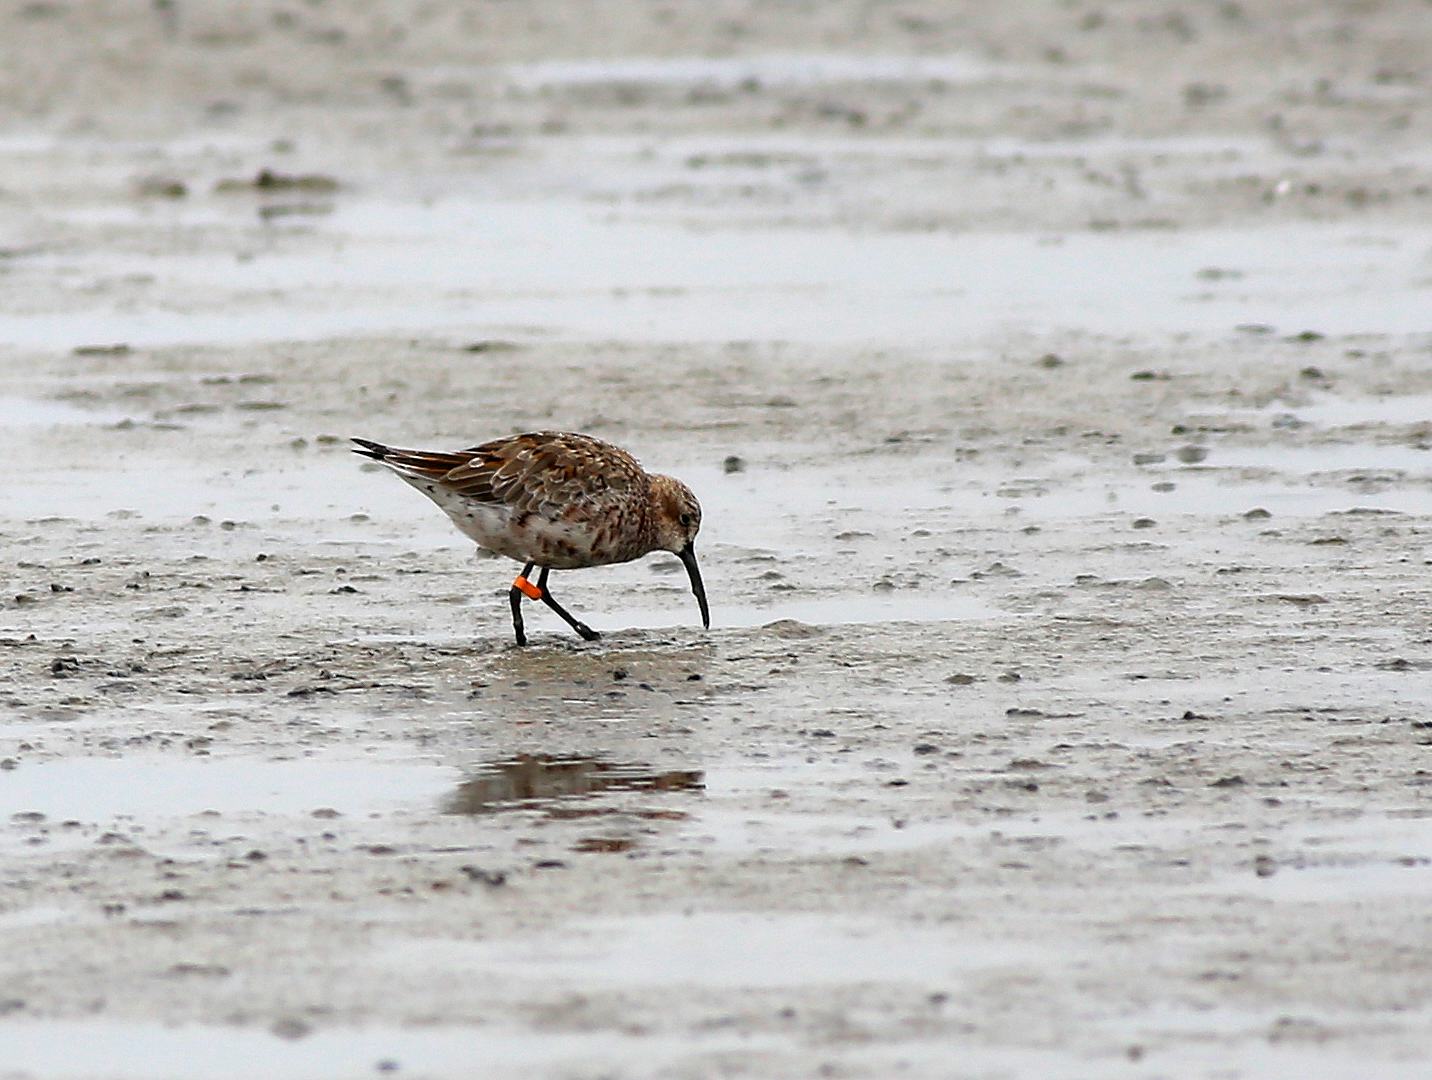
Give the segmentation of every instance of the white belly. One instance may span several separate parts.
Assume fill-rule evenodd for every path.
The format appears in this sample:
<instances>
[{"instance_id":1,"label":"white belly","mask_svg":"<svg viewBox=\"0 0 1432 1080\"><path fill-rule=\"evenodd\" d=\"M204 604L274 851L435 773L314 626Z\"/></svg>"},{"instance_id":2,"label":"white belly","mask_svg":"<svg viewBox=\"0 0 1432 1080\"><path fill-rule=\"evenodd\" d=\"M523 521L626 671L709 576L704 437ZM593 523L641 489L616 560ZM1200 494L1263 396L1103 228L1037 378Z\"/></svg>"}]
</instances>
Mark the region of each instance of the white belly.
<instances>
[{"instance_id":1,"label":"white belly","mask_svg":"<svg viewBox=\"0 0 1432 1080\"><path fill-rule=\"evenodd\" d=\"M602 564L608 560L593 557L591 531L529 512L518 512L507 506L479 502L454 493L429 480L404 476L407 481L426 495L443 510L458 529L483 549L524 563L529 562L555 569L572 569Z\"/></svg>"}]
</instances>

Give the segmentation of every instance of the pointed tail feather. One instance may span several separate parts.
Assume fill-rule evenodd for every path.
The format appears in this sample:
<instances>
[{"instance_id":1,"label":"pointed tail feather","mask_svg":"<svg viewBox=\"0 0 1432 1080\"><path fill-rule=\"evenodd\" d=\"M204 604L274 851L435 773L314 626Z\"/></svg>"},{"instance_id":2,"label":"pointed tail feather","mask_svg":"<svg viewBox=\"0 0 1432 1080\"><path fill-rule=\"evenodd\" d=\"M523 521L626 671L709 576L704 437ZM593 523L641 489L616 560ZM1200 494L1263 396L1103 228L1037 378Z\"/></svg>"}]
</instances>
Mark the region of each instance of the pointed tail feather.
<instances>
[{"instance_id":1,"label":"pointed tail feather","mask_svg":"<svg viewBox=\"0 0 1432 1080\"><path fill-rule=\"evenodd\" d=\"M351 441L358 445L351 451L386 465L403 475L440 478L459 466L471 461L472 454L422 451L390 447L370 440L353 437Z\"/></svg>"},{"instance_id":2,"label":"pointed tail feather","mask_svg":"<svg viewBox=\"0 0 1432 1080\"><path fill-rule=\"evenodd\" d=\"M352 436L350 441L359 445L351 452L379 461L384 461L387 455L392 452L392 448L388 447L383 444Z\"/></svg>"}]
</instances>

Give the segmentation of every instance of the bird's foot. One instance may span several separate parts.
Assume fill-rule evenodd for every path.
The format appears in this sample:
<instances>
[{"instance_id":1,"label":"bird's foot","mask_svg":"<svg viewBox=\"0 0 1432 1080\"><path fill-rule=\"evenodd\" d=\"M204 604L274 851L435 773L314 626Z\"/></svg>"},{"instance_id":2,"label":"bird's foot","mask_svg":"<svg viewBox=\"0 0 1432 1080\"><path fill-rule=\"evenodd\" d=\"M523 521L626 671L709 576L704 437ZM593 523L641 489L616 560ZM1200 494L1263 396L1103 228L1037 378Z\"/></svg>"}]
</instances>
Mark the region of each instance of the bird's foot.
<instances>
[{"instance_id":1,"label":"bird's foot","mask_svg":"<svg viewBox=\"0 0 1432 1080\"><path fill-rule=\"evenodd\" d=\"M584 623L579 622L574 625L574 628L581 637L587 641L595 641L601 639L601 634Z\"/></svg>"}]
</instances>

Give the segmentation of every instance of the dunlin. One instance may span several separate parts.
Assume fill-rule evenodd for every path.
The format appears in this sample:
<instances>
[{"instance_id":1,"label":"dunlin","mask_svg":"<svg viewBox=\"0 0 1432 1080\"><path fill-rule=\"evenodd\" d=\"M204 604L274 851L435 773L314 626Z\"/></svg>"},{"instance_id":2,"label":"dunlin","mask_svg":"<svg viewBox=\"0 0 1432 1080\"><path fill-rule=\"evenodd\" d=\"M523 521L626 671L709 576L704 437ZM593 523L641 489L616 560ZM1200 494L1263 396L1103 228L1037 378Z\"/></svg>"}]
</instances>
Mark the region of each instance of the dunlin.
<instances>
[{"instance_id":1,"label":"dunlin","mask_svg":"<svg viewBox=\"0 0 1432 1080\"><path fill-rule=\"evenodd\" d=\"M517 644L526 645L521 605L523 596L545 603L586 640L596 640L600 634L573 616L552 597L548 587L549 572L628 562L660 549L674 553L686 567L705 627L709 627L709 611L693 545L701 524L701 507L691 490L673 477L645 472L634 457L622 449L588 435L562 432L536 432L503 437L457 453L399 449L356 437L354 452L382 463L437 504L466 536L480 547L524 564L509 593ZM529 577L540 566L540 576L534 584Z\"/></svg>"}]
</instances>

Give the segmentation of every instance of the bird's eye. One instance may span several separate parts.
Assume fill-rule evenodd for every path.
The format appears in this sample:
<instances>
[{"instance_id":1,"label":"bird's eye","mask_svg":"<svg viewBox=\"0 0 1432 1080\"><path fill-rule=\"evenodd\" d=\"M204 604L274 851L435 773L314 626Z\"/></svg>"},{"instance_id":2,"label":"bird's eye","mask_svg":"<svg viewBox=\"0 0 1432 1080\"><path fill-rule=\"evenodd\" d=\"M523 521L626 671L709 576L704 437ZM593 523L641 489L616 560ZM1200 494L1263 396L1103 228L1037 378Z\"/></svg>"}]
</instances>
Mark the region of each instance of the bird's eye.
<instances>
[{"instance_id":1,"label":"bird's eye","mask_svg":"<svg viewBox=\"0 0 1432 1080\"><path fill-rule=\"evenodd\" d=\"M692 515L689 513L682 513L679 518L680 524L684 527L689 527L692 522Z\"/></svg>"}]
</instances>

